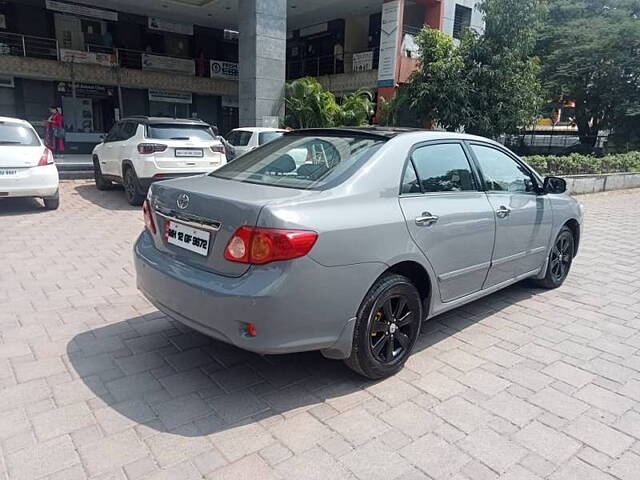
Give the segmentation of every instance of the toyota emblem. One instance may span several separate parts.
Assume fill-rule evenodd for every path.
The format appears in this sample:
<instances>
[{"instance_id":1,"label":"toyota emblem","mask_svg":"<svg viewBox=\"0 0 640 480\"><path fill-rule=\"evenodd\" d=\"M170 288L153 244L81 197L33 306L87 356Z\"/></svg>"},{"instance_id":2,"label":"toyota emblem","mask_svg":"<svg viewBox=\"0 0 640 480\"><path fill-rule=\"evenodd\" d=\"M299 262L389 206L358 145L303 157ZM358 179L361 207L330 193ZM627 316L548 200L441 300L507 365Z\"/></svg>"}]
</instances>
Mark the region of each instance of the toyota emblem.
<instances>
[{"instance_id":1,"label":"toyota emblem","mask_svg":"<svg viewBox=\"0 0 640 480\"><path fill-rule=\"evenodd\" d=\"M189 202L190 200L189 196L185 193L179 195L176 202L178 207L179 208L184 210L185 209L189 206Z\"/></svg>"}]
</instances>

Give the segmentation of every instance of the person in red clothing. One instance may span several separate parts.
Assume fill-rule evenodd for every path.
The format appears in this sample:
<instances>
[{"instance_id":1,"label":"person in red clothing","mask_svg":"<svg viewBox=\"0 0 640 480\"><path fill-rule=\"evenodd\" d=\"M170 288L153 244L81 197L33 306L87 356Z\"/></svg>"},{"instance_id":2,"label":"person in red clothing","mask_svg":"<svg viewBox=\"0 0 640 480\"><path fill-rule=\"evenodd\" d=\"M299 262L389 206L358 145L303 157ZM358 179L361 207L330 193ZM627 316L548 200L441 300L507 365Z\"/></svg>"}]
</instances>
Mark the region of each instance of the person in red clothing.
<instances>
[{"instance_id":1,"label":"person in red clothing","mask_svg":"<svg viewBox=\"0 0 640 480\"><path fill-rule=\"evenodd\" d=\"M50 115L47 121L45 132L45 143L48 148L52 150L53 153L64 153L65 149L65 145L64 141L65 137L64 122L64 118L59 107L51 106L50 109Z\"/></svg>"}]
</instances>

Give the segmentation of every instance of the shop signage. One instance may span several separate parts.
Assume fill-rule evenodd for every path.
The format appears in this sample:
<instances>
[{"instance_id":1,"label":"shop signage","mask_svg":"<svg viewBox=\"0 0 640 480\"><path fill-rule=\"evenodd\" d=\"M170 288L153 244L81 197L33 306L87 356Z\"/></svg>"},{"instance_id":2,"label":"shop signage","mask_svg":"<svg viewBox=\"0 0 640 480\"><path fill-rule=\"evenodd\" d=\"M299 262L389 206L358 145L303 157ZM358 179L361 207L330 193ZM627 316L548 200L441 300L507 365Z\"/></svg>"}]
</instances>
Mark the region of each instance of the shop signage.
<instances>
[{"instance_id":1,"label":"shop signage","mask_svg":"<svg viewBox=\"0 0 640 480\"><path fill-rule=\"evenodd\" d=\"M102 98L109 97L113 97L114 93L114 88L95 84L81 83L76 83L75 86L76 95L80 96ZM62 94L71 95L73 91L73 87L72 82L59 82L57 86L57 91Z\"/></svg>"},{"instance_id":2,"label":"shop signage","mask_svg":"<svg viewBox=\"0 0 640 480\"><path fill-rule=\"evenodd\" d=\"M210 60L210 70L212 78L237 79L238 77L238 64L236 63L217 60Z\"/></svg>"},{"instance_id":3,"label":"shop signage","mask_svg":"<svg viewBox=\"0 0 640 480\"><path fill-rule=\"evenodd\" d=\"M46 8L52 10L68 14L72 14L81 16L97 18L114 22L118 22L118 14L117 12L105 10L68 3L52 0L46 0Z\"/></svg>"},{"instance_id":4,"label":"shop signage","mask_svg":"<svg viewBox=\"0 0 640 480\"><path fill-rule=\"evenodd\" d=\"M170 71L192 75L195 75L195 61L192 59L186 59L148 54L144 53L142 56L142 69L157 70Z\"/></svg>"},{"instance_id":5,"label":"shop signage","mask_svg":"<svg viewBox=\"0 0 640 480\"><path fill-rule=\"evenodd\" d=\"M178 92L169 90L159 89L149 89L148 93L149 97L149 101L175 103L188 104L192 104L192 94L189 92Z\"/></svg>"},{"instance_id":6,"label":"shop signage","mask_svg":"<svg viewBox=\"0 0 640 480\"><path fill-rule=\"evenodd\" d=\"M354 53L352 61L352 72L367 71L372 70L373 66L373 51L368 51L366 52Z\"/></svg>"},{"instance_id":7,"label":"shop signage","mask_svg":"<svg viewBox=\"0 0 640 480\"><path fill-rule=\"evenodd\" d=\"M383 3L381 26L380 51L378 74L378 86L394 86L396 79L396 72L398 45L398 32L400 16L400 0L394 0L394 1Z\"/></svg>"},{"instance_id":8,"label":"shop signage","mask_svg":"<svg viewBox=\"0 0 640 480\"><path fill-rule=\"evenodd\" d=\"M194 29L193 24L187 24L175 22L156 17L148 17L148 28L153 30L157 30L181 34L186 35L194 35Z\"/></svg>"},{"instance_id":9,"label":"shop signage","mask_svg":"<svg viewBox=\"0 0 640 480\"><path fill-rule=\"evenodd\" d=\"M104 66L112 66L116 64L115 55L112 54L93 52L82 51L60 48L60 60L64 62L91 64L96 64Z\"/></svg>"}]
</instances>

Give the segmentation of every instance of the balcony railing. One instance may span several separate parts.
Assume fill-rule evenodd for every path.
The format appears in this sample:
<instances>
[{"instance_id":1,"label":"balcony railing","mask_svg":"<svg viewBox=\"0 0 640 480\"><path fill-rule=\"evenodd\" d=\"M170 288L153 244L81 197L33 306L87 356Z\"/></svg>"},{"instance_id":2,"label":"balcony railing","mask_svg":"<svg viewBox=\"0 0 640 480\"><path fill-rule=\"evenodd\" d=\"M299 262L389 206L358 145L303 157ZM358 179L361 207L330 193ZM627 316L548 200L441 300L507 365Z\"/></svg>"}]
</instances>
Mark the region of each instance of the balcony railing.
<instances>
[{"instance_id":1,"label":"balcony railing","mask_svg":"<svg viewBox=\"0 0 640 480\"><path fill-rule=\"evenodd\" d=\"M0 55L5 55L40 58L51 59L59 59L59 54L58 44L56 40L47 38L14 34L10 33L0 32Z\"/></svg>"},{"instance_id":2,"label":"balcony railing","mask_svg":"<svg viewBox=\"0 0 640 480\"><path fill-rule=\"evenodd\" d=\"M330 55L309 57L287 61L286 70L286 78L290 80L307 76L319 76L373 70L378 69L379 52L378 48L361 52L346 52L340 55Z\"/></svg>"}]
</instances>

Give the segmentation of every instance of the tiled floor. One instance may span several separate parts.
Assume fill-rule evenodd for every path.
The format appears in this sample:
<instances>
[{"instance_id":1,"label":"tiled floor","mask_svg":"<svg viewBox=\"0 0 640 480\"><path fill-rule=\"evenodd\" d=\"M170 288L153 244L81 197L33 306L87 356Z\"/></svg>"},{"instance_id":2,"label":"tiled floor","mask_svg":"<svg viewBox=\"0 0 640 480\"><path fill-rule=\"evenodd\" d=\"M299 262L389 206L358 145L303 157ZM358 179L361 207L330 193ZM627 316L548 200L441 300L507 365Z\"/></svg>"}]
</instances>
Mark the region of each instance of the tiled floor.
<instances>
[{"instance_id":1,"label":"tiled floor","mask_svg":"<svg viewBox=\"0 0 640 480\"><path fill-rule=\"evenodd\" d=\"M140 210L127 206L121 191L98 192L90 181L63 182L61 210L46 212L31 200L0 200L0 474L9 479L271 479L469 479L639 479L640 473L640 190L582 197L588 212L580 255L565 286L554 292L518 285L427 323L414 354L401 374L380 383L366 381L317 353L264 358L212 341L160 315L135 291L131 244L143 226Z\"/></svg>"}]
</instances>

